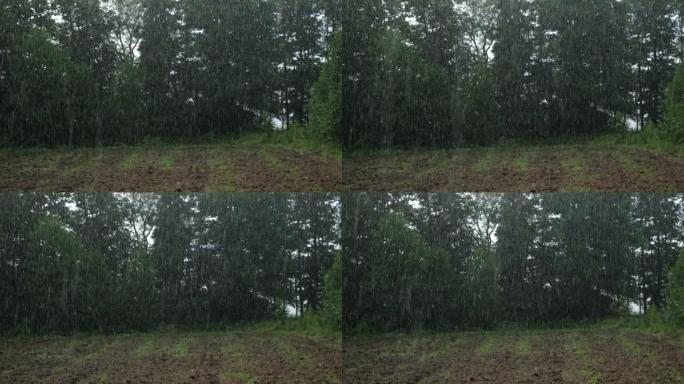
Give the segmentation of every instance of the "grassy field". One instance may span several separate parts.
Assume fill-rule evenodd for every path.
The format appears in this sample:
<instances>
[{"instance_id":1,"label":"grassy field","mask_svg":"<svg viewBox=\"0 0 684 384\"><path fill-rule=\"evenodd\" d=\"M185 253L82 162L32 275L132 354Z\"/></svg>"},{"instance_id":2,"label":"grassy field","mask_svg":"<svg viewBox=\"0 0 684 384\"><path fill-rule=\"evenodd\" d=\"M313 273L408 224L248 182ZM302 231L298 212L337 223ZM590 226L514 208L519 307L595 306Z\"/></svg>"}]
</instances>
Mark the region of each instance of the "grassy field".
<instances>
[{"instance_id":1,"label":"grassy field","mask_svg":"<svg viewBox=\"0 0 684 384\"><path fill-rule=\"evenodd\" d=\"M443 150L400 150L345 153L343 164L343 177L347 190L356 191L437 191L506 192L510 191L537 192L567 191L572 192L595 191L684 191L684 151L676 148L665 149L608 143L590 144L549 145L519 145Z\"/></svg>"},{"instance_id":2,"label":"grassy field","mask_svg":"<svg viewBox=\"0 0 684 384\"><path fill-rule=\"evenodd\" d=\"M65 149L8 149L0 151L0 191L29 191L33 190L62 192L79 191L95 192L99 191L158 192L245 191L287 191L296 192L340 190L342 185L341 172L341 152L326 147L279 142L277 137L265 139L250 137L234 142L200 145L166 145L162 144L120 147Z\"/></svg>"},{"instance_id":3,"label":"grassy field","mask_svg":"<svg viewBox=\"0 0 684 384\"><path fill-rule=\"evenodd\" d=\"M0 341L0 383L134 383L161 384L188 383L211 384L264 383L340 383L341 359L339 338L328 335L313 336L301 333L270 330L247 329L234 331L206 333L163 333L104 336L46 337L28 339L14 338Z\"/></svg>"},{"instance_id":4,"label":"grassy field","mask_svg":"<svg viewBox=\"0 0 684 384\"><path fill-rule=\"evenodd\" d=\"M684 337L679 333L655 333L644 330L617 328L580 328L563 330L509 331L418 335L389 335L365 337L357 336L345 339L343 357L343 378L350 383L574 383L581 384L614 383L630 384L667 383L684 383Z\"/></svg>"}]
</instances>

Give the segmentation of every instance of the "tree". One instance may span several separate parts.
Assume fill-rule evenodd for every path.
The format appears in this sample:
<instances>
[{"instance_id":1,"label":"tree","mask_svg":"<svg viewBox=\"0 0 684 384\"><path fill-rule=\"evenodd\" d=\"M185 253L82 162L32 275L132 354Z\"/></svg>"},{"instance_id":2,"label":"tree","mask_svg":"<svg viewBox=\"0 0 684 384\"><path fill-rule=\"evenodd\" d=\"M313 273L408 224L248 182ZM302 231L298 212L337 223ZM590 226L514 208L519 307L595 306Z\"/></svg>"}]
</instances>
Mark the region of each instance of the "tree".
<instances>
[{"instance_id":1,"label":"tree","mask_svg":"<svg viewBox=\"0 0 684 384\"><path fill-rule=\"evenodd\" d=\"M138 56L137 52L141 42L144 11L143 5L140 0L114 0L112 3L113 9L112 13L113 31L115 38L120 61L136 62Z\"/></svg>"},{"instance_id":2,"label":"tree","mask_svg":"<svg viewBox=\"0 0 684 384\"><path fill-rule=\"evenodd\" d=\"M550 59L557 63L557 70L553 73L554 102L548 101L558 119L557 123L561 134L572 135L595 134L602 130L609 131L612 114L629 112L628 83L629 85L629 68L624 58L628 57L627 20L627 11L624 3L613 1L600 1L588 0L572 2L555 1L541 2L541 22L547 32L551 36L547 51Z\"/></svg>"},{"instance_id":3,"label":"tree","mask_svg":"<svg viewBox=\"0 0 684 384\"><path fill-rule=\"evenodd\" d=\"M285 127L289 127L291 122L303 124L309 119L306 108L309 102L309 93L312 85L318 77L320 70L320 61L323 54L324 26L320 6L318 0L280 0L279 9L280 22L278 28L283 60L281 64L282 72L282 83L280 93Z\"/></svg>"},{"instance_id":4,"label":"tree","mask_svg":"<svg viewBox=\"0 0 684 384\"><path fill-rule=\"evenodd\" d=\"M498 13L496 32L496 42L493 48L494 56L493 68L497 92L497 100L500 107L499 113L500 119L498 124L502 133L507 136L514 136L534 129L535 123L531 120L535 114L531 113L533 109L535 100L531 99L531 89L530 82L531 64L530 59L534 50L531 40L533 33L531 19L533 15L530 2L517 0L500 0L497 5Z\"/></svg>"},{"instance_id":5,"label":"tree","mask_svg":"<svg viewBox=\"0 0 684 384\"><path fill-rule=\"evenodd\" d=\"M670 272L668 286L668 315L674 322L680 325L684 325L684 252L680 252L680 257Z\"/></svg>"},{"instance_id":6,"label":"tree","mask_svg":"<svg viewBox=\"0 0 684 384\"><path fill-rule=\"evenodd\" d=\"M327 51L326 60L323 66L318 80L313 84L312 95L309 108L310 118L309 124L313 132L320 138L333 142L339 142L342 138L342 62L340 49L341 47L341 33L337 32L333 37Z\"/></svg>"},{"instance_id":7,"label":"tree","mask_svg":"<svg viewBox=\"0 0 684 384\"><path fill-rule=\"evenodd\" d=\"M674 197L666 194L645 194L637 196L634 208L637 218L640 248L636 250L636 257L638 268L638 274L639 297L644 313L652 306L660 310L665 307L665 287L667 283L667 273L675 262L680 248L682 222L680 205Z\"/></svg>"},{"instance_id":8,"label":"tree","mask_svg":"<svg viewBox=\"0 0 684 384\"><path fill-rule=\"evenodd\" d=\"M328 31L340 23L341 11L331 9L335 2L276 0L241 2L225 0L213 2L182 2L175 0L123 0L101 1L38 0L22 1L9 0L2 3L0 50L0 115L3 143L10 145L77 145L136 144L150 137L166 139L187 138L199 135L240 135L257 130L272 129L272 117L285 115L283 120L305 124L308 120L312 85L319 76L325 48L329 44ZM341 75L342 65L330 66L326 75L332 82ZM333 94L321 104L340 103L342 99L323 88L319 95ZM326 109L342 108L331 105Z\"/></svg>"},{"instance_id":9,"label":"tree","mask_svg":"<svg viewBox=\"0 0 684 384\"><path fill-rule=\"evenodd\" d=\"M293 254L306 254L300 286L307 312L335 318L336 279L341 279L338 260L337 272L329 272L339 248L337 196L333 194L312 194L304 197L294 194L187 195L183 194L3 194L0 198L0 261L5 267L0 270L0 332L66 332L89 331L115 332L153 329L163 324L203 327L273 318L296 303L292 283L298 276L293 264Z\"/></svg>"},{"instance_id":10,"label":"tree","mask_svg":"<svg viewBox=\"0 0 684 384\"><path fill-rule=\"evenodd\" d=\"M174 0L152 0L145 3L143 9L143 25L141 33L142 39L140 46L141 55L140 66L144 94L145 114L149 131L142 132L142 137L138 137L138 141L148 135L158 135L173 134L175 127L174 111L178 111L179 103L176 95L178 67L177 59L180 51L178 36L179 11Z\"/></svg>"},{"instance_id":11,"label":"tree","mask_svg":"<svg viewBox=\"0 0 684 384\"><path fill-rule=\"evenodd\" d=\"M329 325L334 329L339 330L342 323L342 254L338 252L330 269L325 276L324 287L322 298L323 306L322 313Z\"/></svg>"},{"instance_id":12,"label":"tree","mask_svg":"<svg viewBox=\"0 0 684 384\"><path fill-rule=\"evenodd\" d=\"M677 68L674 78L667 89L664 123L666 137L676 143L684 143L684 64L680 64Z\"/></svg>"},{"instance_id":13,"label":"tree","mask_svg":"<svg viewBox=\"0 0 684 384\"><path fill-rule=\"evenodd\" d=\"M496 233L498 240L496 250L497 257L500 262L501 273L499 282L502 292L501 300L504 304L503 313L506 320L514 322L528 322L533 320L539 312L539 293L533 285L528 273L534 269L530 264L534 262L529 256L533 253L537 230L536 225L537 207L534 200L528 196L516 194L503 195L501 206L500 225Z\"/></svg>"},{"instance_id":14,"label":"tree","mask_svg":"<svg viewBox=\"0 0 684 384\"><path fill-rule=\"evenodd\" d=\"M416 194L361 194L345 197L342 217L344 330L373 329L386 331L424 329L439 330L492 328L508 324L530 325L572 321L594 321L623 314L626 305L642 303L642 308L666 308L668 293L667 276L681 247L682 210L680 196L663 194L517 194L489 195L420 193Z\"/></svg>"},{"instance_id":15,"label":"tree","mask_svg":"<svg viewBox=\"0 0 684 384\"><path fill-rule=\"evenodd\" d=\"M676 3L665 0L651 1L635 0L629 3L631 20L631 40L636 57L635 61L636 95L637 113L639 125L643 128L647 122L659 123L662 119L666 84L672 79L676 67L677 53Z\"/></svg>"}]
</instances>

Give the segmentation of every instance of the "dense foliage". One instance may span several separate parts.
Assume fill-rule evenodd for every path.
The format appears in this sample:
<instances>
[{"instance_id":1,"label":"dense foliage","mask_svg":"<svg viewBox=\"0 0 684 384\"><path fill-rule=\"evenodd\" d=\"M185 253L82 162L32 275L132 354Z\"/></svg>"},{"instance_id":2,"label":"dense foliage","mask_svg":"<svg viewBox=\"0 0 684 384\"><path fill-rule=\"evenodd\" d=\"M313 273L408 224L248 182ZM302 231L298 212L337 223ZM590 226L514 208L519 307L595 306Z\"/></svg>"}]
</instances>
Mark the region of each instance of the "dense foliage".
<instances>
[{"instance_id":1,"label":"dense foliage","mask_svg":"<svg viewBox=\"0 0 684 384\"><path fill-rule=\"evenodd\" d=\"M325 277L323 295L323 306L322 313L327 323L335 330L340 330L342 321L342 254L338 253L330 269Z\"/></svg>"},{"instance_id":2,"label":"dense foliage","mask_svg":"<svg viewBox=\"0 0 684 384\"><path fill-rule=\"evenodd\" d=\"M666 308L668 275L681 250L683 213L681 196L661 194L560 194L531 194L356 194L343 196L342 241L344 255L343 326L346 330L365 328L388 330L425 328L445 330L493 327L511 324L527 325L566 321L594 320L620 313ZM675 271L669 287L677 286Z\"/></svg>"},{"instance_id":3,"label":"dense foliage","mask_svg":"<svg viewBox=\"0 0 684 384\"><path fill-rule=\"evenodd\" d=\"M684 64L680 64L672 81L667 90L665 117L664 125L667 131L667 136L677 143L682 144L684 143Z\"/></svg>"},{"instance_id":4,"label":"dense foliage","mask_svg":"<svg viewBox=\"0 0 684 384\"><path fill-rule=\"evenodd\" d=\"M345 28L344 142L347 147L483 145L511 138L529 139L584 136L625 130L629 124L635 130L662 121L666 86L672 79L681 50L682 8L680 1L664 0L428 0L406 1L357 0L352 2Z\"/></svg>"},{"instance_id":5,"label":"dense foliage","mask_svg":"<svg viewBox=\"0 0 684 384\"><path fill-rule=\"evenodd\" d=\"M331 35L339 25L335 1L317 0L260 0L256 1L100 0L94 1L52 0L4 0L0 5L0 144L86 145L116 143L137 143L149 137L170 138L191 138L200 135L214 136L237 135L252 131L272 129L272 120L279 119L284 128L308 122L312 86L319 76ZM317 93L325 95L330 92L320 86ZM324 76L332 77L329 68Z\"/></svg>"},{"instance_id":6,"label":"dense foliage","mask_svg":"<svg viewBox=\"0 0 684 384\"><path fill-rule=\"evenodd\" d=\"M668 312L669 316L673 322L684 327L684 251L682 251L678 260L670 273L670 276L668 284Z\"/></svg>"},{"instance_id":7,"label":"dense foliage","mask_svg":"<svg viewBox=\"0 0 684 384\"><path fill-rule=\"evenodd\" d=\"M256 321L282 315L288 310L291 314L318 313L330 304L322 302L324 293L332 298L334 287L324 289L326 276L338 251L339 203L335 194L261 194L56 194L0 194L0 331L15 332L146 330L165 324L191 326L207 326L225 323ZM334 284L334 276L326 279Z\"/></svg>"}]
</instances>

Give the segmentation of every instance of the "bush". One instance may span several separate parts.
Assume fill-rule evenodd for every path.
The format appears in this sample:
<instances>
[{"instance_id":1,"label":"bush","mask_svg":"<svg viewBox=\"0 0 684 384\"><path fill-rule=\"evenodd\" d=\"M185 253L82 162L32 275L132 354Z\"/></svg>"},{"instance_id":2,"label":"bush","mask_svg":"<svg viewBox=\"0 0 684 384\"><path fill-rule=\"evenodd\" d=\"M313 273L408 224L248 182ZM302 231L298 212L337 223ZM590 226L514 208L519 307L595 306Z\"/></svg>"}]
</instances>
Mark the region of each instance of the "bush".
<instances>
[{"instance_id":1,"label":"bush","mask_svg":"<svg viewBox=\"0 0 684 384\"><path fill-rule=\"evenodd\" d=\"M670 272L668 287L668 318L679 326L684 326L684 251L682 251L679 259Z\"/></svg>"}]
</instances>

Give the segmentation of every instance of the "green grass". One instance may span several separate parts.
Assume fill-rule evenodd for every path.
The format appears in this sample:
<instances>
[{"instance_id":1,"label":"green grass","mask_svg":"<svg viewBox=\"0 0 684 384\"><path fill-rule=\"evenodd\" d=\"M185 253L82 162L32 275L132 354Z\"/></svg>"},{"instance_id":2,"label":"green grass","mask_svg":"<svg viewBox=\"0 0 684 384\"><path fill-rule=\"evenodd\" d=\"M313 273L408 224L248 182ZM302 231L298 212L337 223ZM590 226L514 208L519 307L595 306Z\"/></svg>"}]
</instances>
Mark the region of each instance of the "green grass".
<instances>
[{"instance_id":1,"label":"green grass","mask_svg":"<svg viewBox=\"0 0 684 384\"><path fill-rule=\"evenodd\" d=\"M174 356L177 357L182 357L188 354L188 339L184 338L181 338L177 343L174 350Z\"/></svg>"},{"instance_id":2,"label":"green grass","mask_svg":"<svg viewBox=\"0 0 684 384\"><path fill-rule=\"evenodd\" d=\"M569 170L574 173L580 175L585 173L587 169L586 162L584 158L577 151L573 151L573 156L570 157L563 162L563 168Z\"/></svg>"},{"instance_id":3,"label":"green grass","mask_svg":"<svg viewBox=\"0 0 684 384\"><path fill-rule=\"evenodd\" d=\"M153 353L154 349L154 341L152 336L147 336L142 339L143 341L135 350L133 354L138 358L143 358Z\"/></svg>"},{"instance_id":4,"label":"green grass","mask_svg":"<svg viewBox=\"0 0 684 384\"><path fill-rule=\"evenodd\" d=\"M333 360L340 357L335 351L340 345L330 336L320 340L294 331L278 331L274 323L268 324L240 325L231 328L219 327L214 330L193 330L185 331L170 329L148 333L135 333L114 335L76 334L69 336L16 336L0 338L0 356L13 356L8 370L0 370L0 381L13 377L23 378L19 382L34 382L26 379L32 376L36 366L49 362L50 368L43 382L58 382L65 377L79 377L82 382L94 383L123 382L131 372L124 372L131 366L133 370L153 368L149 373L151 382L169 382L170 377L187 377L188 364L196 364L193 369L202 369L208 353L217 364L211 367L219 377L228 382L255 383L274 378L271 374L264 371L264 367L282 367L284 381L295 382L295 378L314 376L316 382L341 382ZM154 369L160 366L160 361L169 362L163 371ZM321 356L329 351L330 355Z\"/></svg>"},{"instance_id":5,"label":"green grass","mask_svg":"<svg viewBox=\"0 0 684 384\"><path fill-rule=\"evenodd\" d=\"M307 152L316 152L342 160L342 146L329 140L321 139L309 133L304 129L295 126L285 132L273 131L245 135L229 143L238 147L273 146L284 147L282 148Z\"/></svg>"},{"instance_id":6,"label":"green grass","mask_svg":"<svg viewBox=\"0 0 684 384\"><path fill-rule=\"evenodd\" d=\"M587 148L607 148L624 147L649 149L664 153L677 154L684 157L684 145L674 143L668 140L661 138L656 134L648 131L642 132L630 132L605 134L594 136L566 137L531 139L507 139L496 144L484 147L472 146L451 146L446 150L463 149L490 150L497 152L504 150L520 150L540 148L568 147ZM418 151L427 152L444 150L436 147L403 148L397 147L385 147L379 148L359 147L345 149L345 155L362 154L374 154L383 153L387 154L398 153L404 153L408 151Z\"/></svg>"},{"instance_id":7,"label":"green grass","mask_svg":"<svg viewBox=\"0 0 684 384\"><path fill-rule=\"evenodd\" d=\"M164 170L172 170L174 167L175 161L173 155L169 154L167 154L162 157L161 162L161 168Z\"/></svg>"},{"instance_id":8,"label":"green grass","mask_svg":"<svg viewBox=\"0 0 684 384\"><path fill-rule=\"evenodd\" d=\"M104 372L100 375L99 379L99 383L104 384L109 383L109 374L106 372Z\"/></svg>"},{"instance_id":9,"label":"green grass","mask_svg":"<svg viewBox=\"0 0 684 384\"><path fill-rule=\"evenodd\" d=\"M482 355L486 354L490 354L496 351L498 342L496 336L491 334L485 334L483 342L478 345L475 351L478 354Z\"/></svg>"},{"instance_id":10,"label":"green grass","mask_svg":"<svg viewBox=\"0 0 684 384\"><path fill-rule=\"evenodd\" d=\"M532 349L531 344L531 343L528 337L524 336L522 336L520 340L517 342L515 350L516 355L521 356L525 356L529 355Z\"/></svg>"},{"instance_id":11,"label":"green grass","mask_svg":"<svg viewBox=\"0 0 684 384\"><path fill-rule=\"evenodd\" d=\"M315 339L320 338L334 338L340 342L342 338L341 330L335 328L326 322L322 316L308 313L299 318L286 318L275 320L262 322L254 325L240 326L233 327L230 329L246 332L279 332L292 333L309 336Z\"/></svg>"},{"instance_id":12,"label":"green grass","mask_svg":"<svg viewBox=\"0 0 684 384\"><path fill-rule=\"evenodd\" d=\"M442 333L417 332L412 334L372 334L368 336L357 335L347 340L351 356L358 350L372 348L380 365L386 360L390 366L378 368L381 372L395 370L397 377L408 377L418 367L430 367L439 372L453 369L450 363L469 357L476 361L500 362L504 365L495 367L468 366L469 375L478 376L474 371L483 375L492 374L492 369L499 369L497 378L508 376L512 381L527 381L534 370L539 369L543 372L555 371L562 377L562 382L583 383L601 383L610 376L615 380L615 373L607 363L614 357L609 351L626 351L617 354L621 362L645 362L644 367L653 378L666 376L673 380L667 382L682 382L682 375L674 368L662 367L662 373L657 367L661 366L665 358L672 358L672 352L661 353L658 340L669 343L680 343L676 333L665 333L660 336L642 328L622 328L618 322L590 324L576 324L558 328L504 329L485 331ZM631 366L631 373L642 368ZM372 372L368 372L370 378L376 379ZM449 340L465 340L465 344L458 342ZM359 360L360 367L365 363Z\"/></svg>"},{"instance_id":13,"label":"green grass","mask_svg":"<svg viewBox=\"0 0 684 384\"><path fill-rule=\"evenodd\" d=\"M497 163L497 153L493 150L490 149L485 151L484 156L473 166L473 170L480 173L485 172L493 168Z\"/></svg>"},{"instance_id":14,"label":"green grass","mask_svg":"<svg viewBox=\"0 0 684 384\"><path fill-rule=\"evenodd\" d=\"M237 377L241 380L242 380L247 384L256 384L257 382L257 378L253 376L248 373L244 373L240 372L242 373L237 373Z\"/></svg>"},{"instance_id":15,"label":"green grass","mask_svg":"<svg viewBox=\"0 0 684 384\"><path fill-rule=\"evenodd\" d=\"M267 163L269 167L277 172L282 172L288 170L287 165L285 164L267 148L261 148L259 151L259 157L263 159ZM290 171L294 171L292 168Z\"/></svg>"},{"instance_id":16,"label":"green grass","mask_svg":"<svg viewBox=\"0 0 684 384\"><path fill-rule=\"evenodd\" d=\"M583 371L583 373L591 377L588 382L588 384L600 384L601 382L601 378L600 374L596 374L590 371Z\"/></svg>"},{"instance_id":17,"label":"green grass","mask_svg":"<svg viewBox=\"0 0 684 384\"><path fill-rule=\"evenodd\" d=\"M617 337L618 341L623 348L629 352L634 355L641 355L642 357L646 357L646 355L642 353L642 349L638 344L627 338L627 336L623 333L621 331Z\"/></svg>"},{"instance_id":18,"label":"green grass","mask_svg":"<svg viewBox=\"0 0 684 384\"><path fill-rule=\"evenodd\" d=\"M229 158L224 155L224 150L217 148L210 150L207 163L212 170L212 172L215 177L212 181L212 185L210 187L215 190L219 190L227 192L233 192L237 191L236 186L237 184L234 178L234 170Z\"/></svg>"},{"instance_id":19,"label":"green grass","mask_svg":"<svg viewBox=\"0 0 684 384\"><path fill-rule=\"evenodd\" d=\"M529 166L529 153L530 152L524 151L519 154L518 155L514 161L513 166L514 170L515 170L519 172L525 172L528 170Z\"/></svg>"},{"instance_id":20,"label":"green grass","mask_svg":"<svg viewBox=\"0 0 684 384\"><path fill-rule=\"evenodd\" d=\"M129 171L133 169L139 165L140 163L141 157L140 152L136 151L135 151L130 154L129 154L127 158L121 162L120 166L120 170L121 169L125 171Z\"/></svg>"},{"instance_id":21,"label":"green grass","mask_svg":"<svg viewBox=\"0 0 684 384\"><path fill-rule=\"evenodd\" d=\"M668 154L680 156L684 156L684 145L674 143L666 139L659 137L658 133L651 129L647 129L639 132L631 132L611 134L602 135L592 139L589 144L599 147L606 146L610 147L615 146L619 146L648 149L664 154Z\"/></svg>"},{"instance_id":22,"label":"green grass","mask_svg":"<svg viewBox=\"0 0 684 384\"><path fill-rule=\"evenodd\" d=\"M61 172L61 176L66 177L76 174L87 168L96 164L102 157L102 155L92 156L89 153L81 152L76 154L73 159L76 160Z\"/></svg>"}]
</instances>

